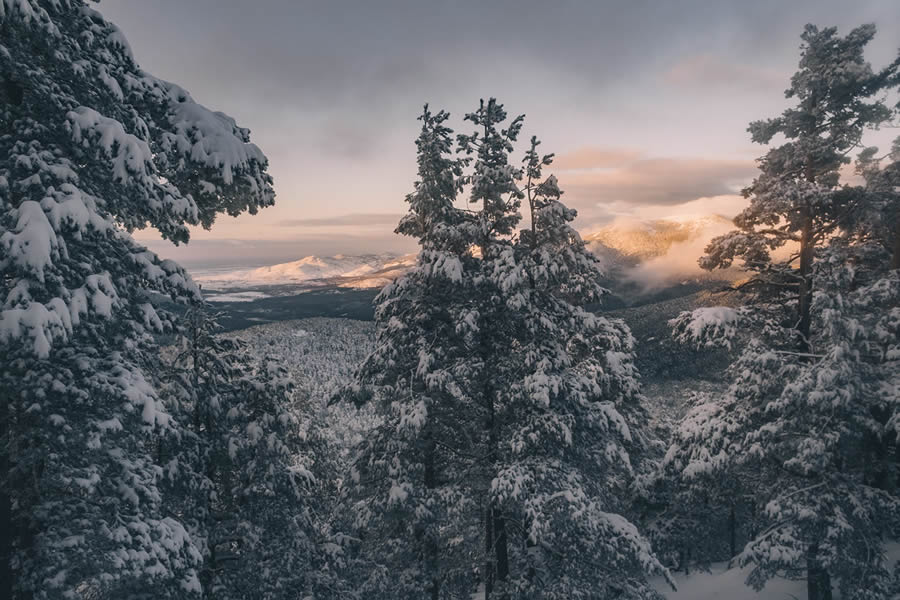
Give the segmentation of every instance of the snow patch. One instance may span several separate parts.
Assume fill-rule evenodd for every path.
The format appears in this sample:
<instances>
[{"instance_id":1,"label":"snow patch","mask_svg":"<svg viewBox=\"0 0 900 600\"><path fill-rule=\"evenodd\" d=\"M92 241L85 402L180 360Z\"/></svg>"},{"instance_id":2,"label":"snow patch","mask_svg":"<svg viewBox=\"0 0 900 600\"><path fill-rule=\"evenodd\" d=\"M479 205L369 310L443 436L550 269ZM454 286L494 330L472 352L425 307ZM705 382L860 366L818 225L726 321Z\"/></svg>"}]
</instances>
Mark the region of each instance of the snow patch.
<instances>
[{"instance_id":1,"label":"snow patch","mask_svg":"<svg viewBox=\"0 0 900 600\"><path fill-rule=\"evenodd\" d=\"M233 292L218 294L212 294L204 298L209 302L251 302L259 299L271 297L270 295L263 292L255 291L244 291L240 292Z\"/></svg>"}]
</instances>

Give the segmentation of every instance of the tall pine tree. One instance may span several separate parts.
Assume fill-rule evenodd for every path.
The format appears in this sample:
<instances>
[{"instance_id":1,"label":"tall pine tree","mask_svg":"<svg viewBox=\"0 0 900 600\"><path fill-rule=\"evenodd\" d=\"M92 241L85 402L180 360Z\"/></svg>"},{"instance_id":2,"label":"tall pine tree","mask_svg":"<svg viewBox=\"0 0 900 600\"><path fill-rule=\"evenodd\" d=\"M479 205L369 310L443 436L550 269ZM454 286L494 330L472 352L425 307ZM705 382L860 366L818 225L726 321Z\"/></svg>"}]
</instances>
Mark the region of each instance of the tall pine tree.
<instances>
[{"instance_id":1,"label":"tall pine tree","mask_svg":"<svg viewBox=\"0 0 900 600\"><path fill-rule=\"evenodd\" d=\"M475 262L470 252L471 238L468 215L454 206L463 162L451 156L452 132L445 124L447 112L433 113L426 107L420 118L423 127L416 142L419 180L407 198L409 212L398 225L397 232L418 239L421 249L414 269L383 289L376 302L376 348L358 370L359 392L374 402L383 423L368 435L355 458L353 480L357 525L361 530L364 571L361 592L368 597L403 598L444 598L462 596L470 583L465 544L450 541L455 537L471 539L466 520L472 509L465 471L476 435L467 430L471 413L469 338L474 317L470 300Z\"/></svg>"},{"instance_id":2,"label":"tall pine tree","mask_svg":"<svg viewBox=\"0 0 900 600\"><path fill-rule=\"evenodd\" d=\"M169 374L163 390L169 414L179 423L177 429L160 440L160 461L164 474L164 506L185 524L204 561L199 575L204 597L226 600L252 596L272 600L296 597L299 593L322 596L322 586L331 586L333 578L325 572L326 554L320 547L320 477L319 456L324 455L323 439L313 423L300 421L294 387L284 368L275 365L269 357L254 359L239 340L220 334L220 327L207 306L193 306L181 319L179 336L174 347L167 348Z\"/></svg>"},{"instance_id":3,"label":"tall pine tree","mask_svg":"<svg viewBox=\"0 0 900 600\"><path fill-rule=\"evenodd\" d=\"M555 177L543 178L541 170L552 158L538 156L534 139L523 169L509 159L522 126L522 116L508 121L502 106L491 98L465 117L479 129L457 138L463 161L447 156L453 145L446 114L425 112L419 141L419 180L398 231L419 237L422 248L415 270L386 288L379 299L377 349L362 366L357 394L379 405L384 422L363 444L355 473L363 552L371 563L366 589L396 597L454 597L473 592L472 574L477 572L483 597L601 598L616 593L633 598L656 597L644 575L662 569L633 525L620 515L628 508L624 499L645 443L640 427L644 415L633 360L633 340L624 324L587 313L582 306L601 296L597 263L570 225L576 214L562 204ZM532 227L518 234L519 206L528 198ZM453 204L460 186L469 186L468 206L462 210ZM373 386L375 397L363 392Z\"/></svg>"},{"instance_id":4,"label":"tall pine tree","mask_svg":"<svg viewBox=\"0 0 900 600\"><path fill-rule=\"evenodd\" d=\"M552 155L539 156L534 136L524 161L522 192L528 202L531 227L521 232L502 259L494 261L491 271L504 303L506 325L494 343L505 348L494 360L497 375L504 383L497 392L497 471L491 483L490 498L504 519L510 540L510 580L496 590L506 597L581 598L658 598L645 579L648 573L665 572L638 531L622 514L629 510L628 492L647 442L640 427L648 420L641 404L637 371L634 367L633 338L624 323L587 312L584 307L602 298L599 264L570 224L577 214L563 204L555 176L543 177L542 168L552 163Z\"/></svg>"},{"instance_id":5,"label":"tall pine tree","mask_svg":"<svg viewBox=\"0 0 900 600\"><path fill-rule=\"evenodd\" d=\"M510 155L521 131L524 116L515 117L503 128L507 115L502 105L492 98L486 102L482 99L477 110L464 117L478 128L471 135L458 135L459 151L475 157L472 172L463 180L470 186L469 203L478 207L473 216L473 238L479 254L477 278L472 297L474 322L471 367L472 396L480 410L484 431L480 475L485 557L481 575L486 599L490 597L496 584L504 585L509 575L509 546L505 515L490 488L501 467L500 445L503 434L501 417L501 392L509 382L507 377L512 367L511 357L506 352L513 316L508 312L500 279L515 261L513 235L521 217L519 209L523 195L517 183L522 176L522 169L510 163Z\"/></svg>"},{"instance_id":6,"label":"tall pine tree","mask_svg":"<svg viewBox=\"0 0 900 600\"><path fill-rule=\"evenodd\" d=\"M178 301L199 298L199 291L177 264L162 260L134 241L129 232L149 225L174 242L187 242L189 225L211 225L218 213L238 214L271 205L274 198L265 157L231 118L198 105L184 89L140 70L121 32L82 0L3 0L0 4L0 308L0 396L3 400L3 490L12 497L4 500L4 538L12 541L12 585L16 597L185 597L199 592L199 555L181 521L163 513L154 438L174 425L152 384L154 334L169 328L171 320L157 302L164 295Z\"/></svg>"},{"instance_id":7,"label":"tall pine tree","mask_svg":"<svg viewBox=\"0 0 900 600\"><path fill-rule=\"evenodd\" d=\"M786 95L798 101L779 118L750 124L753 140L765 144L781 133L788 141L770 150L760 162L761 173L746 192L751 204L735 220L738 230L713 240L700 264L707 268L726 267L738 258L755 275L741 287L752 294L748 305L740 309L699 309L675 319L676 336L695 342L730 344L729 338L743 338L732 371L732 385L721 399L690 412L668 457L688 477L722 471L736 477L755 477L754 499L764 515L764 529L745 546L740 561L754 565L748 582L760 589L774 575L806 576L809 600L830 600L835 577L844 597L887 598L887 573L879 551L881 522L896 510L894 497L872 484L867 446L884 435L883 404L887 401L872 362L872 334L891 336L892 295L882 284L866 289L882 278L853 265L870 253L862 242L859 216L875 199L874 194L840 185L839 168L850 161L847 155L861 145L863 132L889 118L889 110L876 96L892 78L895 65L876 74L862 54L874 34L874 26L859 27L843 38L834 30L806 26L799 69ZM858 308L865 297L876 310L864 318Z\"/></svg>"},{"instance_id":8,"label":"tall pine tree","mask_svg":"<svg viewBox=\"0 0 900 600\"><path fill-rule=\"evenodd\" d=\"M186 526L203 559L199 574L204 597L212 598L223 566L217 555L222 521L229 518L222 504L223 497L222 482L227 480L229 465L227 426L225 416L235 398L235 383L246 366L239 346L229 339L219 337L217 323L202 304L197 303L189 308L180 320L176 342L163 353L166 358L160 389L167 410L177 425L158 440L157 461L163 469L162 488L166 508Z\"/></svg>"}]
</instances>

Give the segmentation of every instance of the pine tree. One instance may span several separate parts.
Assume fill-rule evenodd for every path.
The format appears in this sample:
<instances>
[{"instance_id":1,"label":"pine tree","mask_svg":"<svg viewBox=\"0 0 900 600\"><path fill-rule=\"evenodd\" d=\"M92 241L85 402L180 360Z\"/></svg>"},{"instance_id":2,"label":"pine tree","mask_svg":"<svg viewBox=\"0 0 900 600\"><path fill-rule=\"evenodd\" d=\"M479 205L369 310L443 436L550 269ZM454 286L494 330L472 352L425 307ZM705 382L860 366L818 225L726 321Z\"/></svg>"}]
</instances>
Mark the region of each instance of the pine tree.
<instances>
[{"instance_id":1,"label":"pine tree","mask_svg":"<svg viewBox=\"0 0 900 600\"><path fill-rule=\"evenodd\" d=\"M894 140L891 150L884 156L878 157L878 147L865 148L858 157L856 172L864 178L864 185L848 189L847 194L854 198L855 210L851 213L848 228L856 237L856 243L877 245L890 255L888 269L900 269L900 192L900 137ZM895 112L900 113L900 105Z\"/></svg>"},{"instance_id":2,"label":"pine tree","mask_svg":"<svg viewBox=\"0 0 900 600\"><path fill-rule=\"evenodd\" d=\"M167 410L178 426L160 440L157 460L163 468L163 491L167 508L185 524L203 559L199 575L204 597L213 597L224 565L217 551L222 539L223 521L230 519L224 502L226 498L223 487L230 475L230 458L228 453L229 429L225 416L236 399L236 383L248 366L241 347L230 339L216 335L219 329L214 316L202 305L196 304L187 310L179 323L180 331L173 348L169 348L165 379L160 387Z\"/></svg>"},{"instance_id":3,"label":"pine tree","mask_svg":"<svg viewBox=\"0 0 900 600\"><path fill-rule=\"evenodd\" d=\"M847 154L860 146L864 132L888 119L891 111L876 96L890 80L891 69L875 73L864 57L864 48L876 33L873 24L856 28L842 39L835 28L820 29L808 24L802 37L800 66L785 94L788 99L796 98L797 105L784 111L780 117L751 123L748 129L755 143L768 144L779 133L789 141L771 149L760 161L760 176L743 192L751 204L734 219L737 230L712 241L700 263L706 269L727 268L738 258L745 268L757 274L746 286L783 288L788 298L796 298L796 334L800 350L809 345L813 288L812 271L816 248L846 220L855 207L839 189L839 169L850 161ZM771 253L791 243L800 247L785 260L773 259Z\"/></svg>"},{"instance_id":4,"label":"pine tree","mask_svg":"<svg viewBox=\"0 0 900 600\"><path fill-rule=\"evenodd\" d=\"M531 225L516 238L504 262L496 261L492 271L506 310L505 336L494 343L506 345L497 375L506 383L498 389L496 417L498 423L497 472L491 483L491 500L516 534L510 548L510 582L498 591L509 597L576 598L655 598L659 595L646 583L646 573L664 572L639 532L622 514L631 508L625 500L647 443L640 426L648 419L641 405L632 337L624 323L587 312L583 306L600 300L604 293L599 265L570 224L577 214L560 202L561 192L554 176L543 178L542 168L552 163L552 155L539 156L537 139L533 137L525 159L523 192L528 201Z\"/></svg>"},{"instance_id":5,"label":"pine tree","mask_svg":"<svg viewBox=\"0 0 900 600\"><path fill-rule=\"evenodd\" d=\"M323 597L322 585L331 586L333 578L324 572L326 556L320 549L316 495L320 493L316 474L320 468L317 462L322 442L320 434L308 423L301 423L292 410L295 403L293 384L286 370L269 357L263 357L237 381L236 399L226 415L229 424L228 443L229 469L222 483L222 511L227 517L221 542L217 549L218 560L232 563L222 569L222 597L237 599L252 597L268 600L284 600L298 597Z\"/></svg>"},{"instance_id":6,"label":"pine tree","mask_svg":"<svg viewBox=\"0 0 900 600\"><path fill-rule=\"evenodd\" d=\"M882 438L885 423L876 417L893 394L886 396L871 356L873 335L891 337L895 296L879 277L853 265L870 252L859 236L860 215L873 208L874 195L840 185L838 169L850 160L845 156L860 144L863 132L890 116L883 102L870 99L892 79L892 67L875 74L863 57L863 50L874 34L874 26L861 26L842 39L834 30L806 26L800 67L787 94L799 102L777 119L751 124L754 141L767 143L779 132L789 141L770 150L760 163L762 173L747 191L751 205L734 220L739 229L712 242L700 264L707 268L727 266L738 257L755 275L743 288L754 293L750 304L740 309L699 309L675 319L676 336L700 344L730 343L737 337L739 356L731 368L732 382L724 398L690 412L668 457L687 478L712 473L755 479L755 499L763 514L765 528L746 545L739 559L754 566L748 581L759 589L775 574L806 575L809 600L831 599L833 577L838 579L843 597L887 598L888 575L879 550L882 523L897 511L894 497L872 484L867 440ZM774 259L772 252L780 249L789 253L788 259Z\"/></svg>"},{"instance_id":7,"label":"pine tree","mask_svg":"<svg viewBox=\"0 0 900 600\"><path fill-rule=\"evenodd\" d=\"M359 392L370 391L382 424L369 434L354 460L354 510L363 541L363 580L360 591L367 597L404 598L435 598L461 596L471 582L465 559L466 545L450 543L456 534L470 540L465 517L471 512L467 482L463 473L473 437L466 429L471 400L468 349L473 317L470 298L474 266L467 215L454 206L463 161L451 157L452 131L444 124L449 115L444 112L432 113L426 106L420 118L423 124L417 142L419 179L406 199L410 208L396 232L419 239L421 249L414 269L383 289L376 301L376 347L357 372Z\"/></svg>"},{"instance_id":8,"label":"pine tree","mask_svg":"<svg viewBox=\"0 0 900 600\"><path fill-rule=\"evenodd\" d=\"M156 437L175 427L152 384L154 333L170 328L171 318L157 303L162 294L178 301L199 298L199 291L177 264L160 259L130 238L131 230L151 226L173 242L186 242L190 225L210 226L218 213L253 212L274 202L265 158L232 119L196 104L185 90L139 69L121 32L83 1L4 0L0 5L0 257L2 308L0 315L0 395L3 399L3 488L12 495L3 530L11 533L14 597L184 597L199 593L199 554L182 522L164 512L154 451Z\"/></svg>"},{"instance_id":9,"label":"pine tree","mask_svg":"<svg viewBox=\"0 0 900 600\"><path fill-rule=\"evenodd\" d=\"M254 362L244 344L231 337L222 335L215 316L204 306L194 306L182 317L180 335L169 358L169 377L164 389L168 410L180 426L160 443L160 461L164 468L165 506L185 523L204 560L200 575L204 597L226 599L252 596L269 599L292 598L302 592L321 596L320 584L331 583L321 571L326 562L319 547L319 484L319 456L324 453L322 437L312 423L299 421L293 385L285 370L266 357Z\"/></svg>"},{"instance_id":10,"label":"pine tree","mask_svg":"<svg viewBox=\"0 0 900 600\"><path fill-rule=\"evenodd\" d=\"M900 398L900 379L897 375L897 320L900 301L897 273L900 261L900 205L900 137L886 155L878 157L878 148L870 147L859 154L856 172L863 177L864 184L846 189L856 207L845 230L830 242L826 257L830 266L823 274L835 295L828 313L857 329L856 336L863 332L864 339L857 343L863 347L865 374L874 387L871 391L878 398L872 405L872 416L883 429L878 435L870 434L865 441L868 466L875 466L870 475L870 483L896 495L898 490L895 470L897 402Z\"/></svg>"},{"instance_id":11,"label":"pine tree","mask_svg":"<svg viewBox=\"0 0 900 600\"><path fill-rule=\"evenodd\" d=\"M617 592L631 598L656 598L644 574L663 570L634 526L619 514L628 510L624 499L646 443L640 428L643 412L633 360L633 339L623 323L589 314L582 306L601 296L597 263L570 224L576 213L563 205L555 177L542 178L541 169L552 157L538 157L535 139L522 169L509 160L524 118L507 119L502 106L492 99L465 117L480 129L457 138L462 160L451 158L452 140L445 113L424 112L418 146L419 179L398 231L418 238L422 247L415 270L387 287L378 298L376 349L361 366L353 393L358 400L376 404L384 422L364 440L354 464L355 496L365 573L362 589L367 597L450 598L473 593L472 573L480 577L479 597L601 598ZM532 229L516 234L520 203L528 197ZM467 210L453 204L461 186L470 186Z\"/></svg>"},{"instance_id":12,"label":"pine tree","mask_svg":"<svg viewBox=\"0 0 900 600\"><path fill-rule=\"evenodd\" d=\"M500 392L505 384L504 375L510 371L510 358L505 353L511 319L506 307L499 277L514 261L513 233L521 218L519 209L523 195L517 184L523 171L510 163L510 154L521 130L524 116L515 117L503 128L507 115L502 105L492 98L486 103L482 100L476 112L465 114L465 120L473 123L477 128L471 135L458 135L459 152L474 156L473 172L464 179L470 187L468 202L479 207L474 214L474 240L479 252L478 274L472 300L476 317L473 332L474 343L470 380L474 383L472 393L484 424L484 445L481 474L485 560L481 574L486 600L490 597L496 584L503 586L509 574L509 555L506 519L489 488L500 469L501 422L498 414L501 409Z\"/></svg>"}]
</instances>

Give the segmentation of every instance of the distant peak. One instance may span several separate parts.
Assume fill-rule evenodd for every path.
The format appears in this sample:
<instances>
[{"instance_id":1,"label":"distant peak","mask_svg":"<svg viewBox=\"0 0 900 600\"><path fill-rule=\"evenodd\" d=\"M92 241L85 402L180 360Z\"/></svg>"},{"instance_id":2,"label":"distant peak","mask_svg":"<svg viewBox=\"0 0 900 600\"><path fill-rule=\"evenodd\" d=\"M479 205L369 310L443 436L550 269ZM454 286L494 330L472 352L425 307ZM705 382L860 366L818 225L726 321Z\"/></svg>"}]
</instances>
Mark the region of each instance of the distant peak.
<instances>
[{"instance_id":1,"label":"distant peak","mask_svg":"<svg viewBox=\"0 0 900 600\"><path fill-rule=\"evenodd\" d=\"M710 215L680 215L650 220L624 219L615 221L583 236L586 243L597 251L612 249L627 257L639 260L645 260L666 254L674 244L689 242L709 235L710 231L731 226L732 220L717 214Z\"/></svg>"},{"instance_id":2,"label":"distant peak","mask_svg":"<svg viewBox=\"0 0 900 600\"><path fill-rule=\"evenodd\" d=\"M380 287L412 266L415 261L416 254L402 255L394 253L350 256L342 254L326 256L309 255L295 261L271 265L254 269L246 269L195 277L197 281L202 282L209 287L231 288L252 285L271 285L294 284L324 285L333 284L350 287Z\"/></svg>"}]
</instances>

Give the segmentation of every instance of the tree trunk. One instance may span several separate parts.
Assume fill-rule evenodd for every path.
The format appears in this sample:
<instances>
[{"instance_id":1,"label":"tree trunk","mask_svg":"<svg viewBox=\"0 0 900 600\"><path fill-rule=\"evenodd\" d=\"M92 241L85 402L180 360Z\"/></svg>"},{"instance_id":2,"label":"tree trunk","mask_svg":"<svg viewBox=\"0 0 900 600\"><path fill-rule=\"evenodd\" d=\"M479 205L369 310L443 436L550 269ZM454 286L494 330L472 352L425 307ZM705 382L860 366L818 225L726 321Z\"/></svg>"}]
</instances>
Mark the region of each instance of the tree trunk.
<instances>
[{"instance_id":1,"label":"tree trunk","mask_svg":"<svg viewBox=\"0 0 900 600\"><path fill-rule=\"evenodd\" d=\"M429 593L432 600L438 600L440 591L440 579L438 567L438 546L434 531L425 530L424 535L424 549L426 578L429 582ZM424 481L426 490L433 490L437 487L436 482L436 445L429 427L426 440L424 467Z\"/></svg>"},{"instance_id":2,"label":"tree trunk","mask_svg":"<svg viewBox=\"0 0 900 600\"><path fill-rule=\"evenodd\" d=\"M832 594L830 576L827 571L821 565L818 558L818 550L817 545L813 544L808 548L807 555L807 576L808 600L832 600Z\"/></svg>"},{"instance_id":3,"label":"tree trunk","mask_svg":"<svg viewBox=\"0 0 900 600\"><path fill-rule=\"evenodd\" d=\"M900 269L900 216L898 216L897 222L895 228L894 246L891 263L891 270Z\"/></svg>"},{"instance_id":4,"label":"tree trunk","mask_svg":"<svg viewBox=\"0 0 900 600\"><path fill-rule=\"evenodd\" d=\"M816 557L816 548L811 546L807 551L807 596L808 600L823 600L820 594L819 585L818 569Z\"/></svg>"},{"instance_id":5,"label":"tree trunk","mask_svg":"<svg viewBox=\"0 0 900 600\"><path fill-rule=\"evenodd\" d=\"M494 540L492 512L489 503L485 508L484 514L485 536L485 559L483 579L484 588L485 588L484 600L489 600L493 591L494 571L493 559L494 557L493 550L494 552L493 544Z\"/></svg>"},{"instance_id":6,"label":"tree trunk","mask_svg":"<svg viewBox=\"0 0 900 600\"><path fill-rule=\"evenodd\" d=\"M490 497L490 493L487 489L485 512L485 548L486 552L484 581L485 589L485 600L489 600L496 581L505 581L509 572L507 541L504 518ZM485 428L488 440L486 467L487 480L489 481L495 477L497 472L497 453L500 437L500 424L497 418L494 402L494 387L489 378L486 378L482 388L486 412ZM491 349L482 337L480 344L480 354L485 365L491 364Z\"/></svg>"},{"instance_id":7,"label":"tree trunk","mask_svg":"<svg viewBox=\"0 0 900 600\"><path fill-rule=\"evenodd\" d=\"M12 557L13 539L12 507L10 493L10 481L11 465L10 454L12 447L10 436L11 427L10 416L11 418L10 399L4 392L2 411L0 415L0 481L4 484L0 486L0 529L3 533L0 542L0 600L10 600L13 596L13 576L11 562Z\"/></svg>"},{"instance_id":8,"label":"tree trunk","mask_svg":"<svg viewBox=\"0 0 900 600\"><path fill-rule=\"evenodd\" d=\"M488 600L493 592L495 583L502 583L508 578L509 570L507 536L505 526L505 520L495 506L489 506L485 513L485 530L486 550L484 583L485 589L485 600ZM504 599L506 595L501 594L500 598Z\"/></svg>"},{"instance_id":9,"label":"tree trunk","mask_svg":"<svg viewBox=\"0 0 900 600\"><path fill-rule=\"evenodd\" d=\"M490 523L489 527L492 533L493 539L488 542L493 553L492 566L492 583L505 581L509 572L507 538L505 526L505 520L499 508L491 501L489 507L487 518ZM490 439L492 459L491 463L495 465L496 453L499 443L499 428L493 408L493 400L491 399L492 406L490 416L491 426ZM492 472L496 474L496 467L492 467Z\"/></svg>"},{"instance_id":10,"label":"tree trunk","mask_svg":"<svg viewBox=\"0 0 900 600\"><path fill-rule=\"evenodd\" d=\"M730 507L729 520L729 531L730 553L729 560L735 557L736 553L736 515L734 502L732 502Z\"/></svg>"},{"instance_id":11,"label":"tree trunk","mask_svg":"<svg viewBox=\"0 0 900 600\"><path fill-rule=\"evenodd\" d=\"M537 573L534 562L530 560L529 566L527 570L526 575L528 582L533 584L535 580ZM526 550L526 554L528 554L530 559L534 548L538 545L527 536L525 542Z\"/></svg>"},{"instance_id":12,"label":"tree trunk","mask_svg":"<svg viewBox=\"0 0 900 600\"><path fill-rule=\"evenodd\" d=\"M495 581L505 581L509 572L507 541L504 518L490 497L490 482L496 475L501 423L497 417L495 403L495 386L488 373L482 383L483 400L486 413L485 428L488 444L485 466L489 490L485 490L485 548L486 552L484 581L485 591L484 600L489 600ZM490 331L490 326L482 327L479 343L479 354L483 365L490 366L495 358L494 350L485 335L485 331ZM490 238L484 238L479 245L483 258L489 255ZM496 314L483 316L486 323L500 316ZM485 126L485 137L487 137L487 126ZM493 369L486 372L492 373Z\"/></svg>"},{"instance_id":13,"label":"tree trunk","mask_svg":"<svg viewBox=\"0 0 900 600\"><path fill-rule=\"evenodd\" d=\"M507 536L505 526L505 520L499 510L494 509L493 513L494 517L495 548L496 564L496 575L497 581L502 582L506 580L509 573L508 551L507 544Z\"/></svg>"},{"instance_id":14,"label":"tree trunk","mask_svg":"<svg viewBox=\"0 0 900 600\"><path fill-rule=\"evenodd\" d=\"M811 324L812 282L811 277L814 243L812 239L812 217L809 211L809 207L805 207L802 211L801 218L800 264L799 307L798 324L797 329L802 337L800 344L801 351L806 352L810 350L809 344Z\"/></svg>"},{"instance_id":15,"label":"tree trunk","mask_svg":"<svg viewBox=\"0 0 900 600\"><path fill-rule=\"evenodd\" d=\"M496 447L495 442L496 436L493 400L489 384L485 384L484 389L486 408L488 413L485 425L488 435L488 460L486 461L488 486L485 492L484 518L485 534L485 561L483 578L485 591L484 599L489 600L492 592L495 575L494 555L495 549L493 509L493 503L490 497L490 481L496 471L495 463L496 457Z\"/></svg>"}]
</instances>

